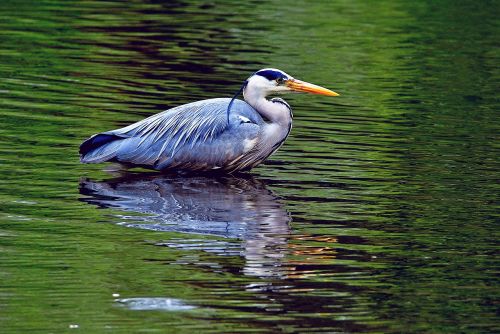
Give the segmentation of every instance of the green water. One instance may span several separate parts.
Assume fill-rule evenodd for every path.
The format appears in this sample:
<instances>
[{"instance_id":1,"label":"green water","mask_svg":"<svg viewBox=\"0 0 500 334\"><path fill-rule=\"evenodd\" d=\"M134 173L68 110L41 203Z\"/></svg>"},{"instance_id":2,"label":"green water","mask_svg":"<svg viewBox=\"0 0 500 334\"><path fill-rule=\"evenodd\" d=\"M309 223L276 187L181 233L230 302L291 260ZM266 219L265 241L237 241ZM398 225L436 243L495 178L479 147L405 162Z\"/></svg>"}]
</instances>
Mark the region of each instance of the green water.
<instances>
[{"instance_id":1,"label":"green water","mask_svg":"<svg viewBox=\"0 0 500 334\"><path fill-rule=\"evenodd\" d=\"M127 333L260 332L491 333L500 331L498 320L498 236L499 110L500 64L498 9L497 1L265 1L167 1L0 1L0 333ZM294 110L294 129L281 151L246 177L184 178L135 171L121 172L109 165L80 165L77 146L89 135L128 124L170 107L200 99L231 96L251 72L264 67L277 67L300 79L319 84L341 93L339 98L299 95L285 96Z\"/></svg>"}]
</instances>

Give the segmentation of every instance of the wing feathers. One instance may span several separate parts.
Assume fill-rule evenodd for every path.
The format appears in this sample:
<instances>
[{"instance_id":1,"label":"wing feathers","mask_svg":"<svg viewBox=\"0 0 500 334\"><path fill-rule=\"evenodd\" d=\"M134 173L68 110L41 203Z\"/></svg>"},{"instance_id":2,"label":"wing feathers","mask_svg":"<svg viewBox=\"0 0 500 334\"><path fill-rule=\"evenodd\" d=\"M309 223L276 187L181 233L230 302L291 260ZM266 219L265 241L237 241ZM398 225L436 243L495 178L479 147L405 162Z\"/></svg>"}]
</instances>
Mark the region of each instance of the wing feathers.
<instances>
[{"instance_id":1,"label":"wing feathers","mask_svg":"<svg viewBox=\"0 0 500 334\"><path fill-rule=\"evenodd\" d=\"M123 162L129 162L144 165L165 165L169 163L179 164L172 160L180 149L187 146L191 149L200 144L209 143L220 136L228 127L227 116L226 112L230 99L211 99L188 104L170 109L123 128L95 135L83 143L80 148L81 161L87 163L96 163L113 159Z\"/></svg>"}]
</instances>

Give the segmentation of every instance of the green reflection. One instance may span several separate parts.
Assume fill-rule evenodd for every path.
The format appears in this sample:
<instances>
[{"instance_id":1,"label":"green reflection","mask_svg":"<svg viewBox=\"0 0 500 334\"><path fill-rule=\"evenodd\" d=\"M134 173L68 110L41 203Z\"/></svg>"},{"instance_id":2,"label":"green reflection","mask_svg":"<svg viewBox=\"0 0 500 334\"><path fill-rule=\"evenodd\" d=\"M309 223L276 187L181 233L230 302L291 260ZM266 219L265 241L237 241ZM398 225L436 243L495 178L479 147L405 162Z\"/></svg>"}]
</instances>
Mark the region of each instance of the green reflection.
<instances>
[{"instance_id":1,"label":"green reflection","mask_svg":"<svg viewBox=\"0 0 500 334\"><path fill-rule=\"evenodd\" d=\"M0 332L68 332L75 323L84 332L197 331L230 332L254 331L439 332L492 332L495 327L495 250L497 210L498 136L497 122L499 74L498 27L494 2L404 1L361 2L355 1L232 2L226 1L126 2L102 1L68 2L52 1L2 1L0 5L0 114L0 258ZM247 270L267 263L250 251L256 239L142 230L118 225L124 221L150 222L141 210L124 211L110 204L102 208L81 200L94 197L80 194L80 184L85 176L97 182L114 178L100 166L80 165L76 154L79 143L91 134L126 124L169 107L199 99L232 95L249 73L266 66L278 67L299 78L339 90L343 97L330 102L313 96L287 97L295 111L294 129L285 146L266 164L252 173L291 218L290 229L262 233L265 242L258 245L267 259L279 259L278 275L268 276ZM137 311L117 306L113 293L123 298L175 298L198 308L185 312ZM257 197L245 200L249 211L256 208L265 216L267 210ZM210 201L198 201L197 207L210 207Z\"/></svg>"}]
</instances>

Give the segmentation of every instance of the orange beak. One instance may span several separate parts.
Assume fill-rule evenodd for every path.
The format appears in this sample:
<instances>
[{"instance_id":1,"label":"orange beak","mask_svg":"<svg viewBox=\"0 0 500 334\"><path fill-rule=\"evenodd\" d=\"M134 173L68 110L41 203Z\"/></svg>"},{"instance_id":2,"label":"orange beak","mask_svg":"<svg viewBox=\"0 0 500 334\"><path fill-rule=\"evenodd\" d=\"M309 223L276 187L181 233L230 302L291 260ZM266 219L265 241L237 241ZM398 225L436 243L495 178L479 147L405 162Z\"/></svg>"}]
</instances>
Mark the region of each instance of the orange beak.
<instances>
[{"instance_id":1,"label":"orange beak","mask_svg":"<svg viewBox=\"0 0 500 334\"><path fill-rule=\"evenodd\" d=\"M295 79L291 79L287 81L286 81L285 85L294 91L303 92L322 95L333 96L339 96L339 94L335 92L320 86L316 85L306 82Z\"/></svg>"}]
</instances>

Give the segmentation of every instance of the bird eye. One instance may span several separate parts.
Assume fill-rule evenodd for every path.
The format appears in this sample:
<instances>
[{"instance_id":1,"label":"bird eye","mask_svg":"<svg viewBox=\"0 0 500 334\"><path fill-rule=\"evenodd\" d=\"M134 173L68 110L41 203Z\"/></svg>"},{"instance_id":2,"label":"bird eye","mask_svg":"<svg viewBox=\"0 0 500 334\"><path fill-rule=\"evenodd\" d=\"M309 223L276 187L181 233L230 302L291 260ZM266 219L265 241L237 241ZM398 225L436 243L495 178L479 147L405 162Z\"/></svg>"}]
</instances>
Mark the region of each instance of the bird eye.
<instances>
[{"instance_id":1,"label":"bird eye","mask_svg":"<svg viewBox=\"0 0 500 334\"><path fill-rule=\"evenodd\" d=\"M282 77L280 77L276 79L277 84L283 84L284 82L284 78Z\"/></svg>"}]
</instances>

